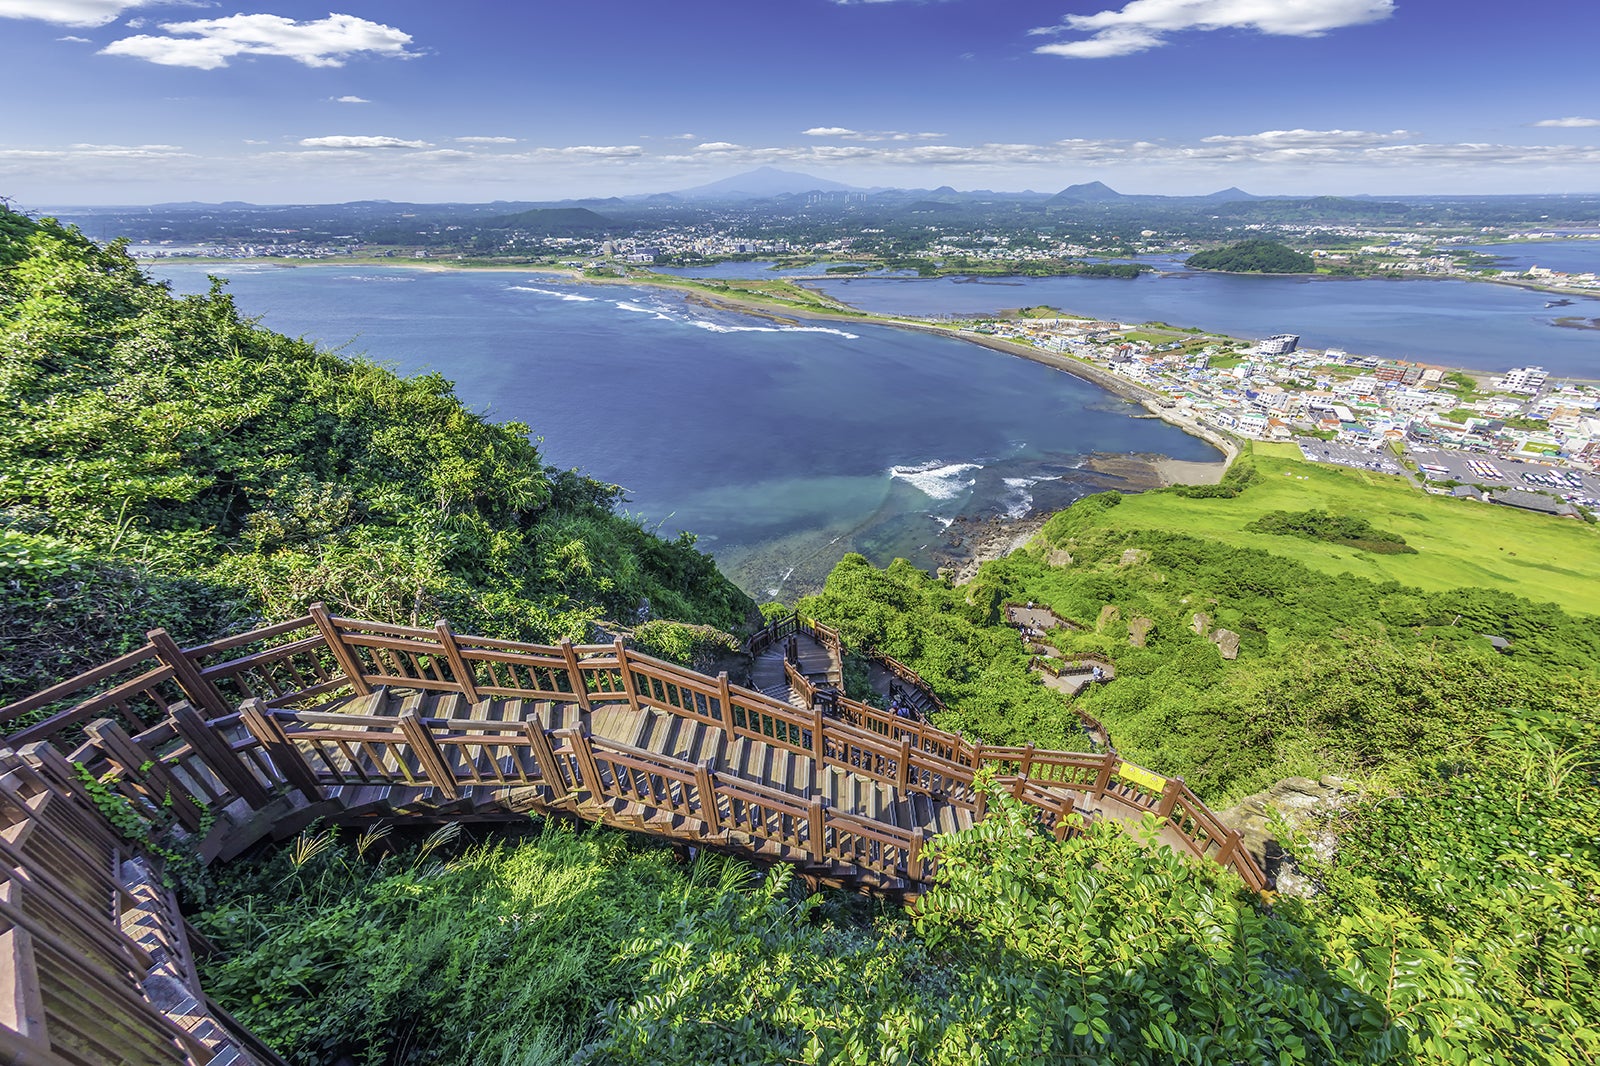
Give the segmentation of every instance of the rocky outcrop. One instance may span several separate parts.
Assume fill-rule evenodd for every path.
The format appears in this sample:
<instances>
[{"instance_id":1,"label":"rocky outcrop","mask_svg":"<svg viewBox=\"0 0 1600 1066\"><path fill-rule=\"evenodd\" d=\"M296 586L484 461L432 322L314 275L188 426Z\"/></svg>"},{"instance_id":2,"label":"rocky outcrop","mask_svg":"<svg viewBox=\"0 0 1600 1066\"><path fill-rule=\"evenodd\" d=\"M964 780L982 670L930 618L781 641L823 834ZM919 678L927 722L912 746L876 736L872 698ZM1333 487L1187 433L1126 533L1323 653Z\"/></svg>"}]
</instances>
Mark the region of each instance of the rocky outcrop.
<instances>
[{"instance_id":1,"label":"rocky outcrop","mask_svg":"<svg viewBox=\"0 0 1600 1066\"><path fill-rule=\"evenodd\" d=\"M1220 821L1241 834L1243 845L1266 873L1270 886L1279 893L1309 898L1318 889L1294 855L1273 834L1270 824L1274 812L1284 820L1292 834L1302 837L1309 855L1320 862L1330 862L1337 853L1338 839L1329 817L1348 807L1357 797L1347 789L1345 779L1329 776L1316 780L1304 777L1289 777L1225 810L1217 811Z\"/></svg>"},{"instance_id":2,"label":"rocky outcrop","mask_svg":"<svg viewBox=\"0 0 1600 1066\"><path fill-rule=\"evenodd\" d=\"M1121 617L1120 610L1114 603L1103 606L1097 618L1096 627L1096 632L1103 632L1106 627L1120 621Z\"/></svg>"},{"instance_id":3,"label":"rocky outcrop","mask_svg":"<svg viewBox=\"0 0 1600 1066\"><path fill-rule=\"evenodd\" d=\"M1129 642L1131 646L1141 648L1146 646L1148 635L1156 627L1156 623L1149 618L1138 616L1129 621Z\"/></svg>"},{"instance_id":4,"label":"rocky outcrop","mask_svg":"<svg viewBox=\"0 0 1600 1066\"><path fill-rule=\"evenodd\" d=\"M1141 564L1149 560L1149 552L1143 549L1135 548L1129 548L1122 553L1120 565L1126 567Z\"/></svg>"},{"instance_id":5,"label":"rocky outcrop","mask_svg":"<svg viewBox=\"0 0 1600 1066\"><path fill-rule=\"evenodd\" d=\"M1204 637L1209 634L1212 623L1211 617L1203 611L1194 613L1191 625L1194 632L1198 635Z\"/></svg>"},{"instance_id":6,"label":"rocky outcrop","mask_svg":"<svg viewBox=\"0 0 1600 1066\"><path fill-rule=\"evenodd\" d=\"M1074 561L1073 557L1070 552L1063 549L1056 549L1051 551L1047 557L1047 563L1052 567L1064 567L1072 565Z\"/></svg>"},{"instance_id":7,"label":"rocky outcrop","mask_svg":"<svg viewBox=\"0 0 1600 1066\"><path fill-rule=\"evenodd\" d=\"M1228 660L1235 660L1238 656L1240 644L1240 634L1227 629L1219 629L1209 638L1216 644L1223 659Z\"/></svg>"}]
</instances>

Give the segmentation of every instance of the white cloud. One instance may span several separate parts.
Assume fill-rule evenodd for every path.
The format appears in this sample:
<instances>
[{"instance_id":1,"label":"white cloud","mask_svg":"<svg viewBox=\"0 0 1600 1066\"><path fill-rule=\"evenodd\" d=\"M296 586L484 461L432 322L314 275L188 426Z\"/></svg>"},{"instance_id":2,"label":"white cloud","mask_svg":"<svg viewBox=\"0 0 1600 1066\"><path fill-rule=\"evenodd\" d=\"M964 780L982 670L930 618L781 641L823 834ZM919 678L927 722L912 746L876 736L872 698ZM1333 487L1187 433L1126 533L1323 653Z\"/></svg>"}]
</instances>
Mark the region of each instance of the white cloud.
<instances>
[{"instance_id":1,"label":"white cloud","mask_svg":"<svg viewBox=\"0 0 1600 1066\"><path fill-rule=\"evenodd\" d=\"M423 149L433 147L427 142L384 136L333 135L301 139L299 143L302 147L348 149L378 148Z\"/></svg>"},{"instance_id":2,"label":"white cloud","mask_svg":"<svg viewBox=\"0 0 1600 1066\"><path fill-rule=\"evenodd\" d=\"M868 142L897 141L938 140L946 135L928 132L915 133L895 131L862 131L839 127L814 127L803 131L803 135L815 137L829 137L845 140Z\"/></svg>"},{"instance_id":3,"label":"white cloud","mask_svg":"<svg viewBox=\"0 0 1600 1066\"><path fill-rule=\"evenodd\" d=\"M551 149L542 149L538 151L559 155L602 158L636 157L644 154L642 147L637 145L615 146L578 145Z\"/></svg>"},{"instance_id":4,"label":"white cloud","mask_svg":"<svg viewBox=\"0 0 1600 1066\"><path fill-rule=\"evenodd\" d=\"M289 58L310 67L340 67L352 56L362 54L409 59L417 54L405 50L413 38L399 29L349 15L331 14L323 19L301 22L271 14L238 14L222 18L161 24L167 36L141 35L116 40L101 50L102 54L127 56L165 65L212 69L228 66L229 60L241 56L277 56Z\"/></svg>"},{"instance_id":5,"label":"white cloud","mask_svg":"<svg viewBox=\"0 0 1600 1066\"><path fill-rule=\"evenodd\" d=\"M0 0L0 18L28 18L76 27L94 27L107 24L119 17L122 11L149 3L153 0Z\"/></svg>"},{"instance_id":6,"label":"white cloud","mask_svg":"<svg viewBox=\"0 0 1600 1066\"><path fill-rule=\"evenodd\" d=\"M1202 138L1202 143L1274 150L1288 149L1365 147L1399 142L1413 137L1413 133L1403 130L1395 130L1388 133L1337 129L1333 130L1311 130L1298 128L1291 130L1274 130L1248 135L1215 135Z\"/></svg>"},{"instance_id":7,"label":"white cloud","mask_svg":"<svg viewBox=\"0 0 1600 1066\"><path fill-rule=\"evenodd\" d=\"M81 43L85 44L92 43L89 39L74 35L65 35L56 39L62 42Z\"/></svg>"},{"instance_id":8,"label":"white cloud","mask_svg":"<svg viewBox=\"0 0 1600 1066\"><path fill-rule=\"evenodd\" d=\"M1532 124L1537 127L1572 128L1579 128L1600 127L1600 118L1570 117L1542 120Z\"/></svg>"},{"instance_id":9,"label":"white cloud","mask_svg":"<svg viewBox=\"0 0 1600 1066\"><path fill-rule=\"evenodd\" d=\"M506 136L462 136L454 138L455 142L471 144L511 144L517 142L517 138Z\"/></svg>"},{"instance_id":10,"label":"white cloud","mask_svg":"<svg viewBox=\"0 0 1600 1066\"><path fill-rule=\"evenodd\" d=\"M702 143L696 146L696 151L711 152L725 152L742 150L742 146L733 143L720 141Z\"/></svg>"},{"instance_id":11,"label":"white cloud","mask_svg":"<svg viewBox=\"0 0 1600 1066\"><path fill-rule=\"evenodd\" d=\"M330 98L334 102L349 104L366 104L372 101L356 95L344 95Z\"/></svg>"},{"instance_id":12,"label":"white cloud","mask_svg":"<svg viewBox=\"0 0 1600 1066\"><path fill-rule=\"evenodd\" d=\"M1189 30L1239 29L1280 36L1315 37L1332 30L1382 20L1394 13L1394 0L1131 0L1122 8L1089 15L1066 15L1061 25L1036 28L1030 34L1053 34L1075 31L1091 34L1085 39L1041 45L1035 52L1077 58L1105 58L1142 52L1166 44L1168 34Z\"/></svg>"}]
</instances>

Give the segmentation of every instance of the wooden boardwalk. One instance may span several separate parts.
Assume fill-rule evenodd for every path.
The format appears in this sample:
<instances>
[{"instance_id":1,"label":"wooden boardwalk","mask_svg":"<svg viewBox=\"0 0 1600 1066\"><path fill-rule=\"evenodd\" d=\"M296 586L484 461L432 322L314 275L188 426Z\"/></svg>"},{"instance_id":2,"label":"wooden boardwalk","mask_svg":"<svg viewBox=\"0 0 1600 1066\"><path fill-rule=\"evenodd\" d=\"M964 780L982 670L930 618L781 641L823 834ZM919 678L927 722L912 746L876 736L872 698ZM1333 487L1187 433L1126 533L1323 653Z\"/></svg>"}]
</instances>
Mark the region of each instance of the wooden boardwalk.
<instances>
[{"instance_id":1,"label":"wooden boardwalk","mask_svg":"<svg viewBox=\"0 0 1600 1066\"><path fill-rule=\"evenodd\" d=\"M96 792L117 792L153 823L169 823L197 837L205 859L232 857L264 839L283 839L317 821L361 825L381 819L503 821L541 814L577 817L797 868L812 883L913 897L935 876L927 841L983 819L988 797L973 784L982 767L1060 836L1072 831L1071 814L1126 823L1152 814L1171 847L1232 869L1257 890L1266 882L1240 843L1181 783L1103 755L989 746L842 697L843 642L825 625L790 617L764 628L750 641L755 689L628 651L624 644L541 646L455 634L443 621L429 630L332 617L316 606L308 616L185 651L157 629L144 647L0 711L0 728L11 728L0 761L0 945L12 953L19 994L0 998L0 1060L56 1066L87 1063L276 1063L274 1055L205 999L171 895L139 867L150 859L113 833L96 804ZM877 667L939 711L943 705L911 669L881 657ZM108 1039L129 1050L108 1058Z\"/></svg>"}]
</instances>

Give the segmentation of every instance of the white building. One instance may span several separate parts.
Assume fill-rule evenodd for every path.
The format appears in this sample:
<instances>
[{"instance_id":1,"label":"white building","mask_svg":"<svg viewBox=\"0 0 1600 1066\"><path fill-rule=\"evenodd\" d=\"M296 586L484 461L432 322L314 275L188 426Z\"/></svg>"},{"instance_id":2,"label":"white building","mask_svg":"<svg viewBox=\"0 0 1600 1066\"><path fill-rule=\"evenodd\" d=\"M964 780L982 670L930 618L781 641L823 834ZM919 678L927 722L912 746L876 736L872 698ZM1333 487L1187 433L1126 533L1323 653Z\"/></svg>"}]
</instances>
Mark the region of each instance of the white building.
<instances>
[{"instance_id":1,"label":"white building","mask_svg":"<svg viewBox=\"0 0 1600 1066\"><path fill-rule=\"evenodd\" d=\"M1283 355L1295 352L1299 339L1299 335L1280 334L1268 338L1258 344L1257 349L1263 355Z\"/></svg>"},{"instance_id":2,"label":"white building","mask_svg":"<svg viewBox=\"0 0 1600 1066\"><path fill-rule=\"evenodd\" d=\"M1499 387L1507 391L1529 394L1535 394L1543 388L1548 379L1548 374L1542 366L1531 366L1511 369L1501 380Z\"/></svg>"}]
</instances>

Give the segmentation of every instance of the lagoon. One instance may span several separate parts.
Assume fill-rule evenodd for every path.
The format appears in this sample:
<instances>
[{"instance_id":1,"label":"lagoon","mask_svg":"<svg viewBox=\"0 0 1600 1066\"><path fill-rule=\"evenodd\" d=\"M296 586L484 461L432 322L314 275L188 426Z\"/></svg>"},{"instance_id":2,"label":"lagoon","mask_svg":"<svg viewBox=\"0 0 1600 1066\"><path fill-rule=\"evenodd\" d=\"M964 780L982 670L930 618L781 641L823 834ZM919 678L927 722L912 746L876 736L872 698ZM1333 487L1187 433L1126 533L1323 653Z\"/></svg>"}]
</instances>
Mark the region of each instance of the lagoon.
<instances>
[{"instance_id":1,"label":"lagoon","mask_svg":"<svg viewBox=\"0 0 1600 1066\"><path fill-rule=\"evenodd\" d=\"M862 311L905 315L976 314L1042 304L1105 319L1136 323L1154 320L1257 340L1278 333L1299 334L1303 346L1494 372L1528 364L1543 365L1556 375L1600 380L1600 333L1557 327L1553 321L1561 315L1600 316L1600 300L1571 296L1572 306L1549 310L1545 293L1500 284L1443 279L1356 279L1234 275L1186 271L1170 260L1156 264L1165 272L1130 280L1075 277L896 280L863 277L806 283Z\"/></svg>"},{"instance_id":2,"label":"lagoon","mask_svg":"<svg viewBox=\"0 0 1600 1066\"><path fill-rule=\"evenodd\" d=\"M1570 306L1548 309L1549 294L1507 285L1450 279L1314 278L1299 276L1244 276L1186 270L1180 256L1137 259L1159 271L1132 280L1078 277L951 277L932 279L877 274L809 280L803 283L864 311L923 317L980 315L1042 304L1093 317L1134 323L1156 321L1254 339L1286 332L1300 334L1304 346L1492 372L1540 363L1555 374L1590 380L1600 379L1600 333L1556 326L1558 316L1600 317L1600 299L1572 296ZM1486 246L1480 251L1504 256L1506 269L1524 269L1535 264L1576 272L1600 269L1600 241L1568 241ZM775 278L822 274L822 266L771 271L771 262L749 262L662 271L686 276L720 278Z\"/></svg>"},{"instance_id":3,"label":"lagoon","mask_svg":"<svg viewBox=\"0 0 1600 1066\"><path fill-rule=\"evenodd\" d=\"M754 596L790 598L817 585L845 551L859 551L880 565L899 555L927 568L939 564L959 521L1058 509L1078 496L1120 483L1083 465L1092 453L1154 453L1197 462L1219 458L1213 447L1145 414L1142 408L1068 374L955 339L866 324L782 326L754 317L699 307L677 290L572 282L533 273L338 266L163 263L150 268L181 292L204 292L208 272L224 275L239 309L278 331L392 364L403 373L436 371L454 382L462 400L491 417L524 421L541 440L546 461L625 486L629 511L667 535L692 530L730 576Z\"/></svg>"}]
</instances>

